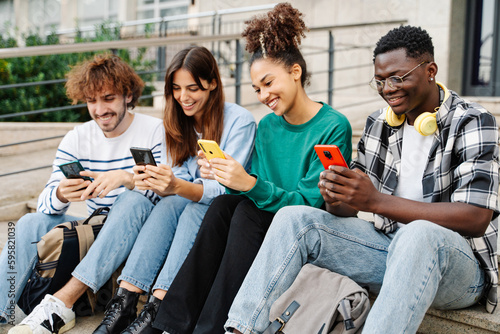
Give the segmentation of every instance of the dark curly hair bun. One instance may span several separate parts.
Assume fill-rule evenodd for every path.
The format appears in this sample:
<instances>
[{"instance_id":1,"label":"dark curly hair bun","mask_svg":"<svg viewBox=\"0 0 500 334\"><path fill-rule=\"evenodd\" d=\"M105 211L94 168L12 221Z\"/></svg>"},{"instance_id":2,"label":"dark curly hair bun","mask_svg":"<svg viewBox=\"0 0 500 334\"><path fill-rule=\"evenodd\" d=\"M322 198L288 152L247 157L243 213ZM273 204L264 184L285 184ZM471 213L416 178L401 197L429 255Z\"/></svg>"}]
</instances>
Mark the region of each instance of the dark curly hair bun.
<instances>
[{"instance_id":1,"label":"dark curly hair bun","mask_svg":"<svg viewBox=\"0 0 500 334\"><path fill-rule=\"evenodd\" d=\"M288 3L279 3L274 8L266 14L253 17L251 20L245 22L247 26L241 35L246 38L246 50L251 53L262 52L267 56L273 57L282 52L292 49L297 49L301 43L301 39L306 37L304 32L308 30L302 18L303 14L298 9L294 8Z\"/></svg>"},{"instance_id":2,"label":"dark curly hair bun","mask_svg":"<svg viewBox=\"0 0 500 334\"><path fill-rule=\"evenodd\" d=\"M250 67L256 59L269 58L288 67L297 64L301 66L302 70L301 82L304 87L309 84L309 79L310 75L307 71L307 65L299 49L302 38L306 38L305 31L309 31L302 19L303 14L299 10L294 8L288 3L278 3L272 10L265 14L256 16L244 23L248 24L241 35L246 38L246 50L252 54L250 61Z\"/></svg>"}]
</instances>

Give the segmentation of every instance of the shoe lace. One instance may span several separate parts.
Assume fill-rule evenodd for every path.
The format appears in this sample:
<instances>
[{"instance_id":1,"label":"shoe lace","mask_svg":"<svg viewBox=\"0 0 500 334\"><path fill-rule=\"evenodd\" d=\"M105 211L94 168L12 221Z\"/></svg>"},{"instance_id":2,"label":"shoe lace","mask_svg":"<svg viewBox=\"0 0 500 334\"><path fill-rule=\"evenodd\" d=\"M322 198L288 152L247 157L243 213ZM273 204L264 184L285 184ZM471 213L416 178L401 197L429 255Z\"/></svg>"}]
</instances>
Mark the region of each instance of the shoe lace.
<instances>
[{"instance_id":1,"label":"shoe lace","mask_svg":"<svg viewBox=\"0 0 500 334\"><path fill-rule=\"evenodd\" d=\"M106 308L106 310L104 314L105 316L102 322L102 324L107 326L114 322L114 320L121 309L124 302L124 296L114 296L109 302Z\"/></svg>"},{"instance_id":2,"label":"shoe lace","mask_svg":"<svg viewBox=\"0 0 500 334\"><path fill-rule=\"evenodd\" d=\"M156 315L156 309L154 304L152 303L147 303L143 308L139 315L127 328L133 331L137 331L139 329L147 322L151 322L154 318Z\"/></svg>"},{"instance_id":3,"label":"shoe lace","mask_svg":"<svg viewBox=\"0 0 500 334\"><path fill-rule=\"evenodd\" d=\"M63 312L62 307L54 302L43 302L38 305L35 308L21 323L20 325L27 325L33 330L46 320L48 320L51 328L55 328L54 327L53 319L51 315L55 313L61 316Z\"/></svg>"}]
</instances>

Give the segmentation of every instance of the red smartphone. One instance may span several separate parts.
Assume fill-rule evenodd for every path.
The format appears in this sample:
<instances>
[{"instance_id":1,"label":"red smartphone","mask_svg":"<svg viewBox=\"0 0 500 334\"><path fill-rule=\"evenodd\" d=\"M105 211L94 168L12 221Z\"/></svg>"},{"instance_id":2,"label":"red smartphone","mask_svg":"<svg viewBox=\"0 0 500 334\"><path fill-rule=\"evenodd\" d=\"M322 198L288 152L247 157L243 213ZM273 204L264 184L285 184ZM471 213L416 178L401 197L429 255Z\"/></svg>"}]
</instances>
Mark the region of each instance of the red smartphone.
<instances>
[{"instance_id":1,"label":"red smartphone","mask_svg":"<svg viewBox=\"0 0 500 334\"><path fill-rule=\"evenodd\" d=\"M322 163L326 170L331 165L342 166L348 168L348 166L339 149L336 145L315 145L314 148Z\"/></svg>"}]
</instances>

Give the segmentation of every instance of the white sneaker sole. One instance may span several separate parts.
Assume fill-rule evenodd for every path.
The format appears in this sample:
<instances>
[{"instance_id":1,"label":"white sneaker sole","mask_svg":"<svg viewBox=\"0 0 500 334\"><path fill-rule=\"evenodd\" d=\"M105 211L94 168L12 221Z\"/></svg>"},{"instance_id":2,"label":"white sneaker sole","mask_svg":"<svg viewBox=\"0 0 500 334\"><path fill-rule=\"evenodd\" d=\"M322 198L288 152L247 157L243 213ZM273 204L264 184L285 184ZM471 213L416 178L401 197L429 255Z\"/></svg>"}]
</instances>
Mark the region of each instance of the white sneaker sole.
<instances>
[{"instance_id":1,"label":"white sneaker sole","mask_svg":"<svg viewBox=\"0 0 500 334\"><path fill-rule=\"evenodd\" d=\"M33 333L30 327L26 325L19 325L15 327L14 327L9 330L8 334L33 334ZM59 334L65 333L66 332L75 327L76 321L75 323L75 319L72 319L71 321L66 324L59 330ZM47 329L44 330L48 331Z\"/></svg>"}]
</instances>

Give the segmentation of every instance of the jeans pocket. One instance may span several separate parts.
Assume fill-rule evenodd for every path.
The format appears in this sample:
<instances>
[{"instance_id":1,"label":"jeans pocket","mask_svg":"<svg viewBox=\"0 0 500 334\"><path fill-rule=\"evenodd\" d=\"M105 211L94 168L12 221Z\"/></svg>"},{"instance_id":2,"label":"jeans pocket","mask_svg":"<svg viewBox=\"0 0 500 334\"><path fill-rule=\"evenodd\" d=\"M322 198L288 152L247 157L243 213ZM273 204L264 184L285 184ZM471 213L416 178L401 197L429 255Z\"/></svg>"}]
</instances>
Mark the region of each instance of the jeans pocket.
<instances>
[{"instance_id":1,"label":"jeans pocket","mask_svg":"<svg viewBox=\"0 0 500 334\"><path fill-rule=\"evenodd\" d=\"M484 283L482 279L480 284L473 286L469 287L464 293L457 298L437 308L440 309L458 309L467 307L471 306L478 302L481 297L484 287Z\"/></svg>"}]
</instances>

